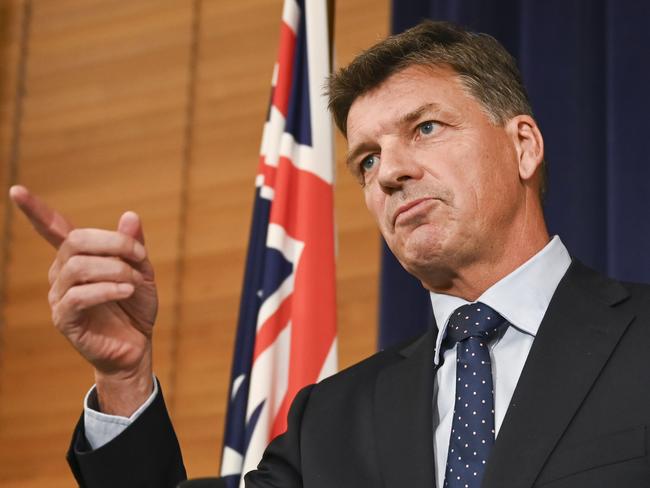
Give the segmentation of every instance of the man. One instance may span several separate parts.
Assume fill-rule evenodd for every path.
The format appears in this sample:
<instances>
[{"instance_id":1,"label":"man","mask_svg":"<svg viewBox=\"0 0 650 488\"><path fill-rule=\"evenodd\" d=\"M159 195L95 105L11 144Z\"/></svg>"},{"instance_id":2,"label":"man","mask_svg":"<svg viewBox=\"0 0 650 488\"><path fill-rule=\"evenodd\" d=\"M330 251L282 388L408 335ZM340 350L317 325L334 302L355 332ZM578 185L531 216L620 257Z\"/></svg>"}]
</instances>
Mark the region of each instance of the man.
<instances>
[{"instance_id":1,"label":"man","mask_svg":"<svg viewBox=\"0 0 650 488\"><path fill-rule=\"evenodd\" d=\"M544 185L543 139L534 119L514 61L494 39L443 23L427 22L375 45L331 79L330 106L349 143L348 165L361 182L367 205L394 254L430 291L437 327L408 345L378 354L333 377L303 390L293 402L286 433L272 442L257 470L245 477L249 487L555 487L649 486L650 480L646 426L650 424L650 359L650 290L648 286L619 284L573 261L558 238L549 239L540 203ZM23 188L13 188L12 196L44 236L60 249L50 272L50 300L55 324L96 369L96 387L88 396L86 413L77 426L69 454L70 463L81 486L171 486L185 475L179 449L151 368L151 335L156 309L155 287L138 216L124 213L115 232L71 228L60 215L46 208Z\"/></svg>"}]
</instances>

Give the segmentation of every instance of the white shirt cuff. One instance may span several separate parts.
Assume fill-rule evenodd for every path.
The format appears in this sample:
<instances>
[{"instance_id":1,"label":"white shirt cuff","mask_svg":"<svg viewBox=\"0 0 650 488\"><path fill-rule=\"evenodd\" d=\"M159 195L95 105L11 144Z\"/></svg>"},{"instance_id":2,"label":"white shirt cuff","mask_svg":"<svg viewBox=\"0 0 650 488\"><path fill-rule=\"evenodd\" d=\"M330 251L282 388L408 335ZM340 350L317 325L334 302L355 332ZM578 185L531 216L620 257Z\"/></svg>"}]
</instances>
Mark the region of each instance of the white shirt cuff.
<instances>
[{"instance_id":1,"label":"white shirt cuff","mask_svg":"<svg viewBox=\"0 0 650 488\"><path fill-rule=\"evenodd\" d=\"M99 448L116 438L144 412L153 401L157 395L159 390L156 378L154 376L154 388L152 393L149 397L130 417L116 416L102 413L89 407L88 402L91 394L95 390L95 385L89 390L84 399L84 421L85 435L90 446L94 450Z\"/></svg>"}]
</instances>

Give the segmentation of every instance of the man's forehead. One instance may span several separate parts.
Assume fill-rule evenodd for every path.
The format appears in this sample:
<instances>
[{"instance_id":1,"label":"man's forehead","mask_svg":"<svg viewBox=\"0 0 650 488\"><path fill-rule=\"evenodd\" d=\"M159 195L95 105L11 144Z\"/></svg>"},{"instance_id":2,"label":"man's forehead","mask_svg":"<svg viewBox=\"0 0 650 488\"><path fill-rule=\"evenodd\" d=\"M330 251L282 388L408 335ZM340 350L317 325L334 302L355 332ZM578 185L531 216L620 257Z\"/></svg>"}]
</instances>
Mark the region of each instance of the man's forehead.
<instances>
[{"instance_id":1,"label":"man's forehead","mask_svg":"<svg viewBox=\"0 0 650 488\"><path fill-rule=\"evenodd\" d=\"M348 141L355 133L372 127L379 130L386 124L391 126L411 122L425 113L457 113L468 102L474 102L473 98L467 91L455 72L450 69L423 67L417 66L395 73L379 86L358 97L353 103L348 114L347 125Z\"/></svg>"},{"instance_id":2,"label":"man's forehead","mask_svg":"<svg viewBox=\"0 0 650 488\"><path fill-rule=\"evenodd\" d=\"M375 111L396 123L412 118L412 114L426 105L429 110L438 110L446 108L450 94L454 92L469 96L456 72L452 68L445 66L434 66L412 65L394 73L376 87L372 88L355 99L350 108L347 120L347 130L348 136L368 111Z\"/></svg>"}]
</instances>

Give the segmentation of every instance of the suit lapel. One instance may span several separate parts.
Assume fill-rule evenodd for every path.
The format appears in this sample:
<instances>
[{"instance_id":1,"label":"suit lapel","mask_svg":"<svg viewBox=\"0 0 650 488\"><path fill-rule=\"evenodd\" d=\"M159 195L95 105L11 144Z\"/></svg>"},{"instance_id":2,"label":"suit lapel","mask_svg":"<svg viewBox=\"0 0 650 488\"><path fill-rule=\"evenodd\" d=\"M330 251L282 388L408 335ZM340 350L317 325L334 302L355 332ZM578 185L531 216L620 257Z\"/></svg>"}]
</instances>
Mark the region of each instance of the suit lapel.
<instances>
[{"instance_id":1,"label":"suit lapel","mask_svg":"<svg viewBox=\"0 0 650 488\"><path fill-rule=\"evenodd\" d=\"M483 483L483 488L518 488L531 487L549 455L569 424L633 317L611 307L628 296L623 287L574 262L558 287L540 327L516 388L488 463Z\"/></svg>"},{"instance_id":2,"label":"suit lapel","mask_svg":"<svg viewBox=\"0 0 650 488\"><path fill-rule=\"evenodd\" d=\"M374 413L380 469L382 472L386 488L402 488L406 486L414 488L434 488L434 468L432 412L434 367L433 360L435 333L430 331L407 348L401 351L402 359L382 372L376 381Z\"/></svg>"}]
</instances>

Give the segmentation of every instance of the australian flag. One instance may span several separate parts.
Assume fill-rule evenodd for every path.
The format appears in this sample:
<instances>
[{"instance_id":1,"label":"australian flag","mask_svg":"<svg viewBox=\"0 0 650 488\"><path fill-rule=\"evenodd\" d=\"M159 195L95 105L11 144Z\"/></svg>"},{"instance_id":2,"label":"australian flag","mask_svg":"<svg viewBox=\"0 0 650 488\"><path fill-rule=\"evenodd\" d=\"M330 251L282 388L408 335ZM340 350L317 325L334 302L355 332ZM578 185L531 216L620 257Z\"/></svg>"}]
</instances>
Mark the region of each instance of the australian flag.
<instances>
[{"instance_id":1,"label":"australian flag","mask_svg":"<svg viewBox=\"0 0 650 488\"><path fill-rule=\"evenodd\" d=\"M263 133L256 185L255 200L233 363L220 476L226 477L230 488L243 485L243 474L256 467L268 443L286 429L286 418L290 404L298 390L335 372L337 364L335 277L335 246L333 210L333 140L332 127L323 88L330 71L329 40L327 2L323 0L285 0L283 8L278 59L274 67L270 105Z\"/></svg>"}]
</instances>

